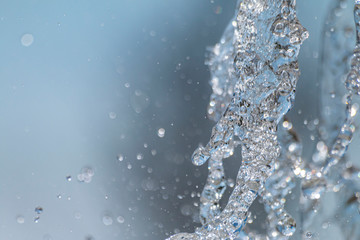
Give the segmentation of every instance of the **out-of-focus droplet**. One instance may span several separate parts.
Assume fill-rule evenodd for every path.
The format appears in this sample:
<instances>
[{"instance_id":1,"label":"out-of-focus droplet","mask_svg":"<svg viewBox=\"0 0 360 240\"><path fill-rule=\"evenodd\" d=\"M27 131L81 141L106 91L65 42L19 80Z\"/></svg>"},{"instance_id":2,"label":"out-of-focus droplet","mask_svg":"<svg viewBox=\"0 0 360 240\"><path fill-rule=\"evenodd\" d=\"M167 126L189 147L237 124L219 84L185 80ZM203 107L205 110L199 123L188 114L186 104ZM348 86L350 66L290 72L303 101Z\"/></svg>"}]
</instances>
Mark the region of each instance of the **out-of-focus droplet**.
<instances>
[{"instance_id":1,"label":"out-of-focus droplet","mask_svg":"<svg viewBox=\"0 0 360 240\"><path fill-rule=\"evenodd\" d=\"M124 156L122 154L118 154L117 159L119 160L117 161L121 161L120 162L124 160Z\"/></svg>"},{"instance_id":2,"label":"out-of-focus droplet","mask_svg":"<svg viewBox=\"0 0 360 240\"><path fill-rule=\"evenodd\" d=\"M125 221L124 217L120 216L118 216L117 219L118 222L122 224L122 223L126 222Z\"/></svg>"},{"instance_id":3,"label":"out-of-focus droplet","mask_svg":"<svg viewBox=\"0 0 360 240\"><path fill-rule=\"evenodd\" d=\"M94 170L90 167L83 167L80 172L77 176L78 181L81 182L90 183L92 180L93 175L94 177Z\"/></svg>"},{"instance_id":4,"label":"out-of-focus droplet","mask_svg":"<svg viewBox=\"0 0 360 240\"><path fill-rule=\"evenodd\" d=\"M116 119L117 115L115 112L110 112L109 114L109 118L113 120Z\"/></svg>"},{"instance_id":5,"label":"out-of-focus droplet","mask_svg":"<svg viewBox=\"0 0 360 240\"><path fill-rule=\"evenodd\" d=\"M144 156L143 155L142 153L138 153L136 156L137 160L142 160Z\"/></svg>"},{"instance_id":6,"label":"out-of-focus droplet","mask_svg":"<svg viewBox=\"0 0 360 240\"><path fill-rule=\"evenodd\" d=\"M107 226L112 225L113 221L112 217L108 215L104 215L102 220L103 222L103 224Z\"/></svg>"},{"instance_id":7,"label":"out-of-focus droplet","mask_svg":"<svg viewBox=\"0 0 360 240\"><path fill-rule=\"evenodd\" d=\"M136 113L140 113L149 106L150 102L150 99L146 93L140 90L135 90L134 94L131 96L130 101L131 106Z\"/></svg>"},{"instance_id":8,"label":"out-of-focus droplet","mask_svg":"<svg viewBox=\"0 0 360 240\"><path fill-rule=\"evenodd\" d=\"M19 216L18 215L16 219L17 223L22 224L26 221L25 220L24 216L20 215Z\"/></svg>"},{"instance_id":9,"label":"out-of-focus droplet","mask_svg":"<svg viewBox=\"0 0 360 240\"><path fill-rule=\"evenodd\" d=\"M312 178L304 180L302 184L302 191L305 196L309 199L319 199L322 193L325 191L326 187L326 183L325 179L314 176Z\"/></svg>"},{"instance_id":10,"label":"out-of-focus droplet","mask_svg":"<svg viewBox=\"0 0 360 240\"><path fill-rule=\"evenodd\" d=\"M161 138L163 138L165 135L165 129L163 128L159 128L157 132L157 135Z\"/></svg>"},{"instance_id":11,"label":"out-of-focus droplet","mask_svg":"<svg viewBox=\"0 0 360 240\"><path fill-rule=\"evenodd\" d=\"M295 220L291 217L286 216L285 219L279 222L280 224L277 225L277 228L279 232L285 236L289 237L293 235L295 233L296 229L296 224Z\"/></svg>"},{"instance_id":12,"label":"out-of-focus droplet","mask_svg":"<svg viewBox=\"0 0 360 240\"><path fill-rule=\"evenodd\" d=\"M43 212L43 208L39 206L40 207L36 207L35 210L35 211L37 214L41 214Z\"/></svg>"},{"instance_id":13,"label":"out-of-focus droplet","mask_svg":"<svg viewBox=\"0 0 360 240\"><path fill-rule=\"evenodd\" d=\"M32 34L24 34L21 39L21 44L26 47L28 47L33 44L34 40L34 38Z\"/></svg>"}]
</instances>

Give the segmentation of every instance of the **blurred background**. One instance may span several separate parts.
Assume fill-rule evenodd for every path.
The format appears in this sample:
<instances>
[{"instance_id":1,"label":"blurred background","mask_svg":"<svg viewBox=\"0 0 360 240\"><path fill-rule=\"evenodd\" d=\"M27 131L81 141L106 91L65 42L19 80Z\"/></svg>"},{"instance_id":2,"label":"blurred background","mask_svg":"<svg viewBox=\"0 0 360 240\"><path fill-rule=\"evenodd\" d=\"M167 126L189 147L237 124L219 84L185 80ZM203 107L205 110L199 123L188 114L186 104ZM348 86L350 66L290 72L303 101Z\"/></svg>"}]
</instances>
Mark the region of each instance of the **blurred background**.
<instances>
[{"instance_id":1,"label":"blurred background","mask_svg":"<svg viewBox=\"0 0 360 240\"><path fill-rule=\"evenodd\" d=\"M35 240L82 239L87 240L164 239L175 232L192 231L198 225L198 210L199 196L206 178L207 167L194 167L189 158L199 143L207 141L214 123L207 119L206 110L211 90L208 70L204 63L207 47L216 44L234 12L235 0L109 0L105 1L85 0L71 1L16 0L0 2L0 44L1 48L0 71L0 240ZM317 117L317 72L321 31L330 0L298 0L298 17L311 34L300 53L301 78L298 84L296 104L290 115L307 148L314 148L309 129L302 123ZM240 165L239 152L225 163L229 178L234 178ZM296 214L296 203L288 205L290 213Z\"/></svg>"}]
</instances>

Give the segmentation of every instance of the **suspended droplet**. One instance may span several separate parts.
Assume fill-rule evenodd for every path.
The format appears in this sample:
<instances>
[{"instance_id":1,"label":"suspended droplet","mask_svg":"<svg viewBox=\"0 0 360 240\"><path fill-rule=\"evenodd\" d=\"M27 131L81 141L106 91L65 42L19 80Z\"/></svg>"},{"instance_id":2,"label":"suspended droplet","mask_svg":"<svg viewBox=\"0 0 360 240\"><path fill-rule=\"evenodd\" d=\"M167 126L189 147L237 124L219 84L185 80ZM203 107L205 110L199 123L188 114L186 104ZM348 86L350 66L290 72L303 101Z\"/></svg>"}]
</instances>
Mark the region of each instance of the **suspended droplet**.
<instances>
[{"instance_id":1,"label":"suspended droplet","mask_svg":"<svg viewBox=\"0 0 360 240\"><path fill-rule=\"evenodd\" d=\"M43 208L39 206L40 207L36 207L35 209L35 213L40 214L43 212Z\"/></svg>"},{"instance_id":2,"label":"suspended droplet","mask_svg":"<svg viewBox=\"0 0 360 240\"><path fill-rule=\"evenodd\" d=\"M17 223L22 224L26 221L25 220L24 216L20 215L19 216L18 215L16 219Z\"/></svg>"},{"instance_id":3,"label":"suspended droplet","mask_svg":"<svg viewBox=\"0 0 360 240\"><path fill-rule=\"evenodd\" d=\"M126 222L125 221L124 217L120 216L118 216L117 219L118 222L122 224L122 223Z\"/></svg>"},{"instance_id":4,"label":"suspended droplet","mask_svg":"<svg viewBox=\"0 0 360 240\"><path fill-rule=\"evenodd\" d=\"M112 225L113 221L112 217L108 215L104 215L102 220L103 222L103 224L107 226Z\"/></svg>"},{"instance_id":5,"label":"suspended droplet","mask_svg":"<svg viewBox=\"0 0 360 240\"><path fill-rule=\"evenodd\" d=\"M164 128L160 128L160 130L159 128L157 133L160 138L163 138L165 135L165 129Z\"/></svg>"},{"instance_id":6,"label":"suspended droplet","mask_svg":"<svg viewBox=\"0 0 360 240\"><path fill-rule=\"evenodd\" d=\"M26 47L28 47L33 44L34 38L32 34L24 34L21 39L21 44Z\"/></svg>"}]
</instances>

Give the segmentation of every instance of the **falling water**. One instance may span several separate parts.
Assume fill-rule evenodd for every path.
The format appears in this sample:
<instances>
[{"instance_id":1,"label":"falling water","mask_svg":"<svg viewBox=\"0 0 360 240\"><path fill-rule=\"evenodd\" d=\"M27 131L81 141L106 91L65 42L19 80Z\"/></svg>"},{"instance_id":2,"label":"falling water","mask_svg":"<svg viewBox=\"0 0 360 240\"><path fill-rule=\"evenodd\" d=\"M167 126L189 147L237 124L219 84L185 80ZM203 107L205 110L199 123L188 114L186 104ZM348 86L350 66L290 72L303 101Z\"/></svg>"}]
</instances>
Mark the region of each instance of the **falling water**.
<instances>
[{"instance_id":1,"label":"falling water","mask_svg":"<svg viewBox=\"0 0 360 240\"><path fill-rule=\"evenodd\" d=\"M300 202L302 233L304 240L313 237L310 229L325 193L343 191L347 199L342 202L344 211L333 213L346 219L353 208L360 209L360 186L359 181L360 171L351 165L344 155L355 131L354 123L358 106L353 100L353 95L360 95L360 1L355 1L354 11L356 31L356 46L354 52L352 47L354 27L347 13L351 7L348 1L335 0L324 29L322 62L319 77L321 81L320 109L319 140L312 159L302 159L302 144L290 120L283 116L293 107L296 85L299 77L298 56L301 44L308 36L308 32L300 23L296 16L296 0L244 0L238 2L235 16L230 22L219 43L212 48L207 63L211 72L211 83L213 91L208 108L208 116L217 123L213 128L209 142L204 146L199 146L192 155L192 162L199 167L208 161L209 170L208 177L200 198L200 218L202 226L196 229L194 233L180 233L170 237L171 240L187 239L289 239L296 230L296 221L285 209L286 198L300 180L302 192ZM221 210L220 203L227 186L223 164L224 159L232 156L236 147L241 147L242 161L234 189L225 207ZM257 197L264 206L267 216L265 233L258 233L245 226L249 215L249 208ZM360 236L358 232L348 230L348 239L356 239ZM345 227L350 228L356 226L354 222ZM360 221L358 217L352 221Z\"/></svg>"}]
</instances>

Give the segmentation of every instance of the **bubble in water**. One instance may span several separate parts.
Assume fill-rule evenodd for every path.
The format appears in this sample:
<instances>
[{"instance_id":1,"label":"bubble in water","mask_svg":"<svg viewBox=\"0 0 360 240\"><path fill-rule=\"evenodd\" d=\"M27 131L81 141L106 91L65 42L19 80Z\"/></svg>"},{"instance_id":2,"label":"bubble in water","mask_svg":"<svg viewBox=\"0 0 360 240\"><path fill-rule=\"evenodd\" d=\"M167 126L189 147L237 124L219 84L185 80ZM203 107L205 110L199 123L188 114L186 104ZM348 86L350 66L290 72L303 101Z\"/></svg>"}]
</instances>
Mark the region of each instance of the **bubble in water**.
<instances>
[{"instance_id":1,"label":"bubble in water","mask_svg":"<svg viewBox=\"0 0 360 240\"><path fill-rule=\"evenodd\" d=\"M40 218L39 216L34 218L34 223L38 223Z\"/></svg>"},{"instance_id":2,"label":"bubble in water","mask_svg":"<svg viewBox=\"0 0 360 240\"><path fill-rule=\"evenodd\" d=\"M66 176L66 179L69 183L72 179L72 178L69 174L69 176Z\"/></svg>"},{"instance_id":3,"label":"bubble in water","mask_svg":"<svg viewBox=\"0 0 360 240\"><path fill-rule=\"evenodd\" d=\"M107 226L112 225L113 221L112 217L108 215L104 215L102 220L103 222L103 224Z\"/></svg>"},{"instance_id":4,"label":"bubble in water","mask_svg":"<svg viewBox=\"0 0 360 240\"><path fill-rule=\"evenodd\" d=\"M165 129L163 128L159 128L157 132L157 135L161 138L163 138L165 135Z\"/></svg>"},{"instance_id":5,"label":"bubble in water","mask_svg":"<svg viewBox=\"0 0 360 240\"><path fill-rule=\"evenodd\" d=\"M24 34L21 39L21 44L26 47L28 47L33 44L34 38L32 34Z\"/></svg>"},{"instance_id":6,"label":"bubble in water","mask_svg":"<svg viewBox=\"0 0 360 240\"><path fill-rule=\"evenodd\" d=\"M19 216L18 215L16 219L17 223L22 224L26 221L25 220L24 216L20 215Z\"/></svg>"},{"instance_id":7,"label":"bubble in water","mask_svg":"<svg viewBox=\"0 0 360 240\"><path fill-rule=\"evenodd\" d=\"M307 236L305 237L309 239L312 238L312 233L310 232L306 232L305 236Z\"/></svg>"}]
</instances>

